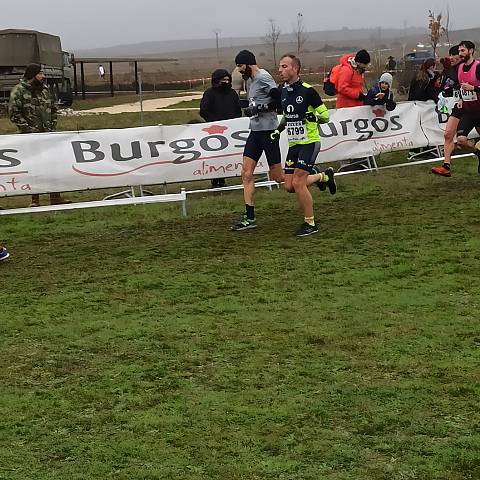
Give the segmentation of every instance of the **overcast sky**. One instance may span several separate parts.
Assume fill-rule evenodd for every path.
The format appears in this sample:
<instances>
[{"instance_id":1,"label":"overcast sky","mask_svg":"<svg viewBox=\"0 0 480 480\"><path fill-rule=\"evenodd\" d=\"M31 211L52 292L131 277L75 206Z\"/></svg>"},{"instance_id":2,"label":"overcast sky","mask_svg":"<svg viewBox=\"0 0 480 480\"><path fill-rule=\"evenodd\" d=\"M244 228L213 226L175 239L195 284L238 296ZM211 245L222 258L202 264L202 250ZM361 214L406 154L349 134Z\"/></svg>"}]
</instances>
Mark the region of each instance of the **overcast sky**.
<instances>
[{"instance_id":1,"label":"overcast sky","mask_svg":"<svg viewBox=\"0 0 480 480\"><path fill-rule=\"evenodd\" d=\"M298 12L302 12L307 30L335 30L343 27L356 28L383 26L403 28L404 23L408 26L426 26L428 9L446 12L447 5L450 4L451 29L471 28L480 26L480 5L478 0L447 1L427 0L374 0L327 2L320 0L302 0L297 3L286 0L242 0L235 2L228 0L187 0L179 1L143 0L22 0L17 2L3 0L1 9L0 28L25 28L61 35L63 48L72 50L162 40L192 39L213 37L213 29L221 29L220 38L239 36L263 36L267 28L268 18L274 18L284 33L290 32Z\"/></svg>"}]
</instances>

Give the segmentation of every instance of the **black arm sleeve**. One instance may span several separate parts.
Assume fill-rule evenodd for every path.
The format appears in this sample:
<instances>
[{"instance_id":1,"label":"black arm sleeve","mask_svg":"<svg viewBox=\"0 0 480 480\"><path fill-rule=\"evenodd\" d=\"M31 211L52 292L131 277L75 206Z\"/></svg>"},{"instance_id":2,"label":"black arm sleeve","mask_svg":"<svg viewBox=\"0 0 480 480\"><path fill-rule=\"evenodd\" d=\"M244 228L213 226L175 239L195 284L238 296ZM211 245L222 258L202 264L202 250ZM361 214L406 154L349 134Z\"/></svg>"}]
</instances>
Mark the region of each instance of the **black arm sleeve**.
<instances>
[{"instance_id":1,"label":"black arm sleeve","mask_svg":"<svg viewBox=\"0 0 480 480\"><path fill-rule=\"evenodd\" d=\"M210 89L207 89L204 93L200 103L200 116L207 122L209 122L211 118L212 112L212 93Z\"/></svg>"},{"instance_id":2,"label":"black arm sleeve","mask_svg":"<svg viewBox=\"0 0 480 480\"><path fill-rule=\"evenodd\" d=\"M281 95L281 93L277 86L269 91L269 95L273 100L280 101Z\"/></svg>"},{"instance_id":3,"label":"black arm sleeve","mask_svg":"<svg viewBox=\"0 0 480 480\"><path fill-rule=\"evenodd\" d=\"M323 102L318 92L312 87L313 88L308 88L308 105L311 106L316 109L317 108L321 105L323 104Z\"/></svg>"},{"instance_id":4,"label":"black arm sleeve","mask_svg":"<svg viewBox=\"0 0 480 480\"><path fill-rule=\"evenodd\" d=\"M234 108L235 112L235 118L243 117L242 116L242 110L240 104L240 100L238 95L236 91L233 91L234 94L235 104Z\"/></svg>"},{"instance_id":5,"label":"black arm sleeve","mask_svg":"<svg viewBox=\"0 0 480 480\"><path fill-rule=\"evenodd\" d=\"M243 108L248 108L249 106L249 100L247 99L240 99L239 102L240 106L243 110Z\"/></svg>"},{"instance_id":6,"label":"black arm sleeve","mask_svg":"<svg viewBox=\"0 0 480 480\"><path fill-rule=\"evenodd\" d=\"M277 86L275 87L270 90L268 95L273 100L268 104L269 110L277 110L281 105L281 93Z\"/></svg>"}]
</instances>

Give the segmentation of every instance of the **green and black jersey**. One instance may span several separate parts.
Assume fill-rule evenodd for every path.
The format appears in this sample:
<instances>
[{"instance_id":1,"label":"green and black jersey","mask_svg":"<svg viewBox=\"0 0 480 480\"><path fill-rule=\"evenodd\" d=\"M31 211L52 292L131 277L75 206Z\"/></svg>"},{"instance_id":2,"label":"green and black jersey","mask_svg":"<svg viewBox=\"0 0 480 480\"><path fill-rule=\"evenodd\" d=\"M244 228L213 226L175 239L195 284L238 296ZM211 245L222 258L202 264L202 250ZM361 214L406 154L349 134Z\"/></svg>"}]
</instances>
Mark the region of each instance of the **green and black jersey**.
<instances>
[{"instance_id":1,"label":"green and black jersey","mask_svg":"<svg viewBox=\"0 0 480 480\"><path fill-rule=\"evenodd\" d=\"M283 117L280 124L280 128L285 128L287 134L289 146L320 142L320 137L318 127L318 123L326 123L329 119L329 113L320 96L316 90L309 84L300 80L292 84L285 84L281 91L281 105L283 113ZM307 120L306 116L309 112L315 114L315 120Z\"/></svg>"}]
</instances>

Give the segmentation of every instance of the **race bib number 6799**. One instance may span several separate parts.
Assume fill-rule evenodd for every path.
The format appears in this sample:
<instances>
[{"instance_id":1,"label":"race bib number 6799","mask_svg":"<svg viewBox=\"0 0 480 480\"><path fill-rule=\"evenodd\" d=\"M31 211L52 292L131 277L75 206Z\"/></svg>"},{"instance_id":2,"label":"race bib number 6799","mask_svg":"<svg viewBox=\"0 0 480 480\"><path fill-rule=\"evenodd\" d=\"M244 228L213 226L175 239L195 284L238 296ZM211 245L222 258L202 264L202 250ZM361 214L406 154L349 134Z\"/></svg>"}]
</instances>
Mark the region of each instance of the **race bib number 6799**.
<instances>
[{"instance_id":1,"label":"race bib number 6799","mask_svg":"<svg viewBox=\"0 0 480 480\"><path fill-rule=\"evenodd\" d=\"M289 142L297 142L306 140L307 136L306 135L306 127L304 122L299 121L297 122L287 122L286 127L286 131Z\"/></svg>"}]
</instances>

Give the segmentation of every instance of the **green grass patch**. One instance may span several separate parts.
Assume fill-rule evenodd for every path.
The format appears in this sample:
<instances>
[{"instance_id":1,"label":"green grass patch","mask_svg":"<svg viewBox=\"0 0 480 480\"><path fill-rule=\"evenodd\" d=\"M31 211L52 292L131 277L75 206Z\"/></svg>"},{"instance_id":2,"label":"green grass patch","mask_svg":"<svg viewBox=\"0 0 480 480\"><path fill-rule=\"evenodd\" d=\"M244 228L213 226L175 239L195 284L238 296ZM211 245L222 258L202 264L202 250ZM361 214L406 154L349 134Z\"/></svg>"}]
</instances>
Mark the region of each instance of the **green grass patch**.
<instances>
[{"instance_id":1,"label":"green grass patch","mask_svg":"<svg viewBox=\"0 0 480 480\"><path fill-rule=\"evenodd\" d=\"M301 220L294 197L279 190L257 192L258 230L232 233L228 228L243 207L240 192L189 197L189 219L181 219L178 205L149 205L3 218L1 232L13 256L1 264L2 306L0 313L0 413L2 420L0 443L0 479L170 479L455 480L480 478L479 355L480 268L479 179L473 159L456 162L452 179L432 177L427 166L339 178L339 192L335 197L313 190L321 233L299 240L292 235Z\"/></svg>"},{"instance_id":2,"label":"green grass patch","mask_svg":"<svg viewBox=\"0 0 480 480\"><path fill-rule=\"evenodd\" d=\"M170 107L166 107L169 108L189 108L196 109L200 108L200 100L191 100L189 101L183 101Z\"/></svg>"}]
</instances>

